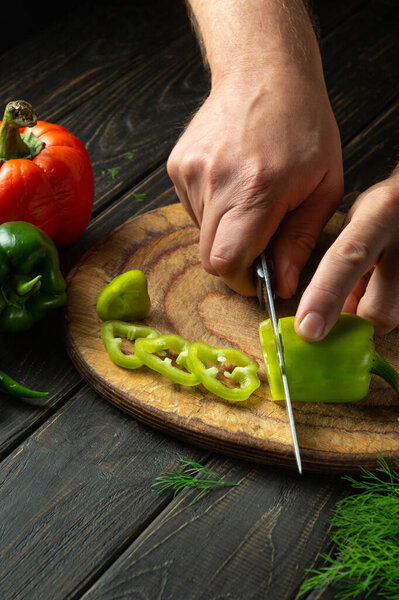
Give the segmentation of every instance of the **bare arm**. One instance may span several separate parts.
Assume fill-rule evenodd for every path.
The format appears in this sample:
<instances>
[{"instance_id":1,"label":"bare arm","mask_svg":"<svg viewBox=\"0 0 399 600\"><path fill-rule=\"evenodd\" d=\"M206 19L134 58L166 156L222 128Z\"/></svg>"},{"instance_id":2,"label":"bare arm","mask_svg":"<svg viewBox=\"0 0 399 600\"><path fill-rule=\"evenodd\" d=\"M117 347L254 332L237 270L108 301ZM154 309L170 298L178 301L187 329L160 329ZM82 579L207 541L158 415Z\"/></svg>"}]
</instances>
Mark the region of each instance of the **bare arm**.
<instances>
[{"instance_id":1,"label":"bare arm","mask_svg":"<svg viewBox=\"0 0 399 600\"><path fill-rule=\"evenodd\" d=\"M181 201L201 229L200 242L201 259L206 271L221 277L231 288L242 294L254 294L250 266L272 237L278 290L281 296L288 297L295 292L300 272L306 262L323 226L342 199L342 164L339 134L326 92L317 41L303 3L297 0L189 0L201 37L211 72L212 84L210 94L176 145L168 161L168 171Z\"/></svg>"}]
</instances>

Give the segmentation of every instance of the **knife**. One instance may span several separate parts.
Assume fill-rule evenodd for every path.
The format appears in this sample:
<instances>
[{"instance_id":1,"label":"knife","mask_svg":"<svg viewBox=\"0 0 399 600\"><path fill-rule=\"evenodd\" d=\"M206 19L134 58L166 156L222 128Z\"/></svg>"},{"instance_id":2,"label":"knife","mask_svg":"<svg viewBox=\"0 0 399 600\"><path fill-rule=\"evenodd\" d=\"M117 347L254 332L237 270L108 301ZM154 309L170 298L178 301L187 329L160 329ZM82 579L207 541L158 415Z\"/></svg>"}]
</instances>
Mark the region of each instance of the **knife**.
<instances>
[{"instance_id":1,"label":"knife","mask_svg":"<svg viewBox=\"0 0 399 600\"><path fill-rule=\"evenodd\" d=\"M280 335L278 329L274 300L269 271L268 262L271 266L271 261L266 260L265 252L262 252L258 258L255 265L255 273L257 277L257 293L261 306L265 308L270 319L275 338L277 351L285 398L291 431L294 451L299 474L302 474L302 466L293 413L289 389L286 372L283 352Z\"/></svg>"}]
</instances>

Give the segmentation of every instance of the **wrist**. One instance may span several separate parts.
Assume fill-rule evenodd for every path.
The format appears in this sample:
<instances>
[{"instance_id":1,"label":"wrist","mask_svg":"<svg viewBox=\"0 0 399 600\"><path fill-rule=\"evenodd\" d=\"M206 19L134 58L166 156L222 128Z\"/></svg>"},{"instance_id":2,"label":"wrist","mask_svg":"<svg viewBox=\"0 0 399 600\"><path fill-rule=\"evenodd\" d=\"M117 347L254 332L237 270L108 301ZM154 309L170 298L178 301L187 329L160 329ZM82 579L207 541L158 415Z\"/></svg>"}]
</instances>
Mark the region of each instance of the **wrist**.
<instances>
[{"instance_id":1,"label":"wrist","mask_svg":"<svg viewBox=\"0 0 399 600\"><path fill-rule=\"evenodd\" d=\"M220 0L210 3L203 0L187 0L191 7L193 20L205 57L210 69L213 83L217 84L221 79L232 76L257 77L259 73L274 71L290 71L294 70L305 73L322 71L320 54L317 39L310 19L302 0L240 0Z\"/></svg>"}]
</instances>

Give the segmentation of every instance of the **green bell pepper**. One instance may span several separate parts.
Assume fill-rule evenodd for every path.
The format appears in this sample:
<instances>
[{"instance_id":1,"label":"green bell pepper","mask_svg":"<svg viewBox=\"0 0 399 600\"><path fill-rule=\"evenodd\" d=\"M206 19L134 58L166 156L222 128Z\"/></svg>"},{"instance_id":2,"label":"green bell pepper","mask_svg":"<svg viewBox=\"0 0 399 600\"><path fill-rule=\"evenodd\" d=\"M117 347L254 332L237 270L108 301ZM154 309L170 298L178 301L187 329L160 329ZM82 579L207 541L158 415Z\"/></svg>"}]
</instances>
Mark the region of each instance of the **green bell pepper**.
<instances>
[{"instance_id":1,"label":"green bell pepper","mask_svg":"<svg viewBox=\"0 0 399 600\"><path fill-rule=\"evenodd\" d=\"M292 401L325 402L355 402L365 397L368 393L372 373L379 375L391 384L399 395L399 375L375 350L373 338L374 330L370 322L352 314L341 314L337 322L327 336L319 342L308 342L299 337L294 330L294 316L279 319L278 328L284 355L286 373ZM266 372L273 401L281 401L285 399L274 335L270 319L260 323L259 333L261 346L265 360Z\"/></svg>"},{"instance_id":2,"label":"green bell pepper","mask_svg":"<svg viewBox=\"0 0 399 600\"><path fill-rule=\"evenodd\" d=\"M125 354L122 350L122 338L133 341L139 338L155 338L161 335L156 329L143 325L136 325L116 320L111 320L103 323L102 328L102 336L104 345L112 361L119 366L129 369L135 369L143 365L143 363L136 353L132 354Z\"/></svg>"},{"instance_id":3,"label":"green bell pepper","mask_svg":"<svg viewBox=\"0 0 399 600\"><path fill-rule=\"evenodd\" d=\"M238 401L246 400L259 387L260 383L257 375L258 367L257 362L241 351L233 348L217 348L201 342L194 342L188 347L187 366L191 372L195 374L205 388L216 395L227 400ZM222 365L227 363L236 365L232 372L224 370L224 376L232 381L238 383L240 387L229 387L225 385L217 378L219 370L216 364ZM209 363L213 363L213 366L208 367Z\"/></svg>"},{"instance_id":4,"label":"green bell pepper","mask_svg":"<svg viewBox=\"0 0 399 600\"><path fill-rule=\"evenodd\" d=\"M145 274L139 270L131 270L117 276L107 285L102 289L97 298L97 313L100 319L104 321L110 320L133 321L141 320L145 318L149 312L151 304L147 288L147 280Z\"/></svg>"},{"instance_id":5,"label":"green bell pepper","mask_svg":"<svg viewBox=\"0 0 399 600\"><path fill-rule=\"evenodd\" d=\"M27 330L37 321L44 317L49 310L63 306L66 300L65 283L59 267L58 251L50 238L42 231L30 223L19 221L3 223L0 227L0 331L14 332Z\"/></svg>"},{"instance_id":6,"label":"green bell pepper","mask_svg":"<svg viewBox=\"0 0 399 600\"><path fill-rule=\"evenodd\" d=\"M170 379L175 382L187 386L193 386L199 384L199 379L191 370L187 371L172 364L172 359L166 355L166 350L171 350L177 354L176 364L181 366L187 368L187 356L190 345L189 341L180 336L172 334L163 335L154 339L138 339L135 345L136 354L145 365ZM161 357L156 355L161 353Z\"/></svg>"}]
</instances>

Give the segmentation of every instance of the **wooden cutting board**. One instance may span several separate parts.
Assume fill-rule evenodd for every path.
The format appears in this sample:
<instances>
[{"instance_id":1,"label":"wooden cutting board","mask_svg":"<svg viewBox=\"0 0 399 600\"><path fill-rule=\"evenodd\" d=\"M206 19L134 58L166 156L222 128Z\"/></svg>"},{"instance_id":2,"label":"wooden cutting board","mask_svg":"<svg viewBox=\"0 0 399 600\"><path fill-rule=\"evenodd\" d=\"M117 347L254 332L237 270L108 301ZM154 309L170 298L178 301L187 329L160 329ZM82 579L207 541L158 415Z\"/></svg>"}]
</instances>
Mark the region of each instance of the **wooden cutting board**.
<instances>
[{"instance_id":1,"label":"wooden cutting board","mask_svg":"<svg viewBox=\"0 0 399 600\"><path fill-rule=\"evenodd\" d=\"M66 338L68 351L77 369L92 387L106 399L139 420L189 442L246 459L295 468L290 431L285 408L271 401L258 338L258 325L265 317L254 298L242 297L233 292L217 278L206 273L199 262L199 234L180 204L173 204L131 219L100 241L85 254L68 276L66 319ZM122 369L111 362L102 344L101 322L96 313L96 298L101 289L116 275L131 269L141 269L147 276L152 308L146 323L165 333L176 333L190 340L200 340L216 346L234 346L251 355L260 365L261 386L248 401L236 404L217 398L200 387L186 388L177 385L145 367L132 371ZM389 461L399 448L399 399L384 381L374 376L369 395L365 400L354 404L295 403L293 407L304 470L351 472L361 466L372 468L376 466L376 452L380 451ZM297 296L289 301L277 300L276 308L279 316L294 315L300 295L322 255L341 227L343 215L337 212L326 228L316 251L307 267ZM376 339L377 351L395 367L399 368L399 332Z\"/></svg>"}]
</instances>

